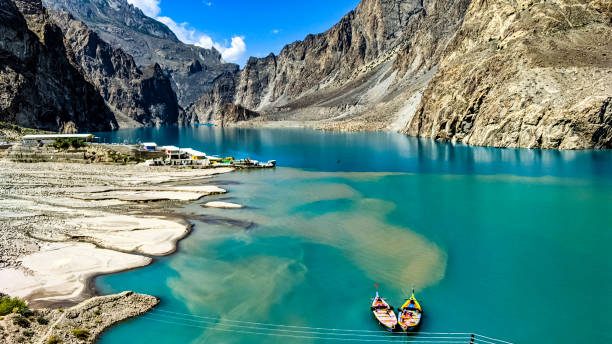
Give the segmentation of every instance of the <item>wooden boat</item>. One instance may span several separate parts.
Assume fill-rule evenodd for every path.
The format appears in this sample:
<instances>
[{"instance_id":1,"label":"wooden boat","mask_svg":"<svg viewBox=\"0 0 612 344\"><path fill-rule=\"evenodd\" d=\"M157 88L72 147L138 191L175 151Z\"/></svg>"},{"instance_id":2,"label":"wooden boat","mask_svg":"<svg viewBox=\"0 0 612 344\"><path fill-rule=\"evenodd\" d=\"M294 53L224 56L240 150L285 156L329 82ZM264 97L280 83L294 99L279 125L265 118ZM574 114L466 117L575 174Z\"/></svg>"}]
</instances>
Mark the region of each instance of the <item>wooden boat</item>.
<instances>
[{"instance_id":1,"label":"wooden boat","mask_svg":"<svg viewBox=\"0 0 612 344\"><path fill-rule=\"evenodd\" d=\"M389 331L393 331L397 324L397 319L392 306L389 305L384 299L380 297L377 290L376 295L373 301L371 307L374 316L381 325L384 328Z\"/></svg>"},{"instance_id":2,"label":"wooden boat","mask_svg":"<svg viewBox=\"0 0 612 344\"><path fill-rule=\"evenodd\" d=\"M404 331L413 331L419 328L421 321L423 312L419 302L416 300L413 289L411 297L398 309L398 324L400 328Z\"/></svg>"}]
</instances>

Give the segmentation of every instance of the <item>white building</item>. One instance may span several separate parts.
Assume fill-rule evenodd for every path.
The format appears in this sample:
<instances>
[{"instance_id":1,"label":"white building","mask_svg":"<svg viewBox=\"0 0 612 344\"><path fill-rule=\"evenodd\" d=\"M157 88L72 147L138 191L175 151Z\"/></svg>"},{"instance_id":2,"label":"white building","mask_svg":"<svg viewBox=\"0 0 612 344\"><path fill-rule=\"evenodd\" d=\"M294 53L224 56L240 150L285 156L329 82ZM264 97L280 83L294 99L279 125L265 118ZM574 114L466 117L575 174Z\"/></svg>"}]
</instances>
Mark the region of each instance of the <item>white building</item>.
<instances>
[{"instance_id":1,"label":"white building","mask_svg":"<svg viewBox=\"0 0 612 344\"><path fill-rule=\"evenodd\" d=\"M87 142L93 142L95 137L93 134L38 134L34 135L25 135L21 138L27 142L37 141L35 142L41 141L44 143L51 143L57 139L81 139Z\"/></svg>"},{"instance_id":2,"label":"white building","mask_svg":"<svg viewBox=\"0 0 612 344\"><path fill-rule=\"evenodd\" d=\"M148 151L156 151L157 149L157 144L154 142L145 142L140 144L140 149Z\"/></svg>"},{"instance_id":3,"label":"white building","mask_svg":"<svg viewBox=\"0 0 612 344\"><path fill-rule=\"evenodd\" d=\"M205 153L189 148L188 148L181 149L181 152L187 154L189 160L203 160L207 159L207 157Z\"/></svg>"}]
</instances>

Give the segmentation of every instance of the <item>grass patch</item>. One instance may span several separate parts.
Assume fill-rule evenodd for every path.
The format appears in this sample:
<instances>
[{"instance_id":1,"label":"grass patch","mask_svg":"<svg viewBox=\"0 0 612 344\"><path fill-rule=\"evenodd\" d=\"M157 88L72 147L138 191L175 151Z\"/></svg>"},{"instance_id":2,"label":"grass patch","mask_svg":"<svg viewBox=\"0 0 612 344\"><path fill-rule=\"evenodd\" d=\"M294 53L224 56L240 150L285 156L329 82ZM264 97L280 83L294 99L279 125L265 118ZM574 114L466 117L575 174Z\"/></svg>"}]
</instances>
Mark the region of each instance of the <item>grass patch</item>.
<instances>
[{"instance_id":1,"label":"grass patch","mask_svg":"<svg viewBox=\"0 0 612 344\"><path fill-rule=\"evenodd\" d=\"M51 338L50 336L46 342L48 344L57 344L61 343L61 340L59 339L55 336L51 336Z\"/></svg>"},{"instance_id":2,"label":"grass patch","mask_svg":"<svg viewBox=\"0 0 612 344\"><path fill-rule=\"evenodd\" d=\"M33 313L29 309L24 301L18 298L13 298L6 296L2 296L4 297L0 297L0 316L7 315L13 313L18 313L22 315L27 316L31 315Z\"/></svg>"},{"instance_id":3,"label":"grass patch","mask_svg":"<svg viewBox=\"0 0 612 344\"><path fill-rule=\"evenodd\" d=\"M18 326L25 328L29 328L30 327L30 323L28 319L21 315L19 315L13 319L13 323Z\"/></svg>"},{"instance_id":4,"label":"grass patch","mask_svg":"<svg viewBox=\"0 0 612 344\"><path fill-rule=\"evenodd\" d=\"M77 339L81 340L85 340L89 338L90 334L87 330L79 329L78 328L73 330L72 329L72 333Z\"/></svg>"},{"instance_id":5,"label":"grass patch","mask_svg":"<svg viewBox=\"0 0 612 344\"><path fill-rule=\"evenodd\" d=\"M73 149L77 149L85 146L85 142L83 139L77 138L58 138L54 140L53 146L57 149L65 150L72 147Z\"/></svg>"},{"instance_id":6,"label":"grass patch","mask_svg":"<svg viewBox=\"0 0 612 344\"><path fill-rule=\"evenodd\" d=\"M20 140L22 135L43 134L49 134L54 132L42 130L22 127L12 123L4 122L0 121L0 141L5 140Z\"/></svg>"}]
</instances>

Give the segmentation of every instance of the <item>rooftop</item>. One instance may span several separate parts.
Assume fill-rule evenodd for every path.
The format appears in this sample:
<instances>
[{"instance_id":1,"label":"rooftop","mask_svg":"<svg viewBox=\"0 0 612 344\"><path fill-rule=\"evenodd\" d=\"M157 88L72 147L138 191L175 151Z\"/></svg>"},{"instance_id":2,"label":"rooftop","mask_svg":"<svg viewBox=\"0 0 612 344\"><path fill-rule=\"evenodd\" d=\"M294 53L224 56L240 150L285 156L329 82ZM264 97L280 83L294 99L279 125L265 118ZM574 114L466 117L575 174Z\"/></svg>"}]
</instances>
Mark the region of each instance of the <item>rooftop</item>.
<instances>
[{"instance_id":1,"label":"rooftop","mask_svg":"<svg viewBox=\"0 0 612 344\"><path fill-rule=\"evenodd\" d=\"M74 138L89 139L93 139L95 135L91 134L38 134L36 135L27 135L23 136L24 141L25 140L46 140L62 138Z\"/></svg>"},{"instance_id":2,"label":"rooftop","mask_svg":"<svg viewBox=\"0 0 612 344\"><path fill-rule=\"evenodd\" d=\"M204 156L205 158L206 154L205 153L189 148L184 148L180 150L193 156Z\"/></svg>"}]
</instances>

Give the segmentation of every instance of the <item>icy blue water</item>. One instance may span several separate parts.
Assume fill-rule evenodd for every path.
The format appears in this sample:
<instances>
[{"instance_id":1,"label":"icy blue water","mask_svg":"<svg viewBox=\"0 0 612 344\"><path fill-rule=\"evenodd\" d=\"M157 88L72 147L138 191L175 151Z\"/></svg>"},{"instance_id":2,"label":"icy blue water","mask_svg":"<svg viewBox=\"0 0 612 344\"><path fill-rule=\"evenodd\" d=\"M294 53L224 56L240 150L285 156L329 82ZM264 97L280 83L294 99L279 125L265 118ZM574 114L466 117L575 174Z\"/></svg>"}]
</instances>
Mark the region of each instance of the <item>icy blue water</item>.
<instances>
[{"instance_id":1,"label":"icy blue water","mask_svg":"<svg viewBox=\"0 0 612 344\"><path fill-rule=\"evenodd\" d=\"M610 327L612 263L608 253L612 242L612 151L567 152L485 148L432 142L389 133L343 133L293 129L220 129L203 127L123 130L99 135L115 142L153 141L198 149L213 154L278 160L278 169L230 173L217 178L216 184L230 190L229 194L213 197L246 205L240 210L207 209L197 203L186 205L184 211L199 217L190 236L181 242L178 252L143 269L97 278L96 285L104 293L132 290L157 295L162 301L156 311L114 327L103 335L100 343L342 343L362 340L401 341L406 339L373 332L374 337L312 335L312 330L296 328L270 331L258 325L231 322L244 321L311 327L378 330L367 307L377 281L383 295L397 307L414 286L426 312L422 332L475 332L519 343L612 342Z\"/></svg>"}]
</instances>

